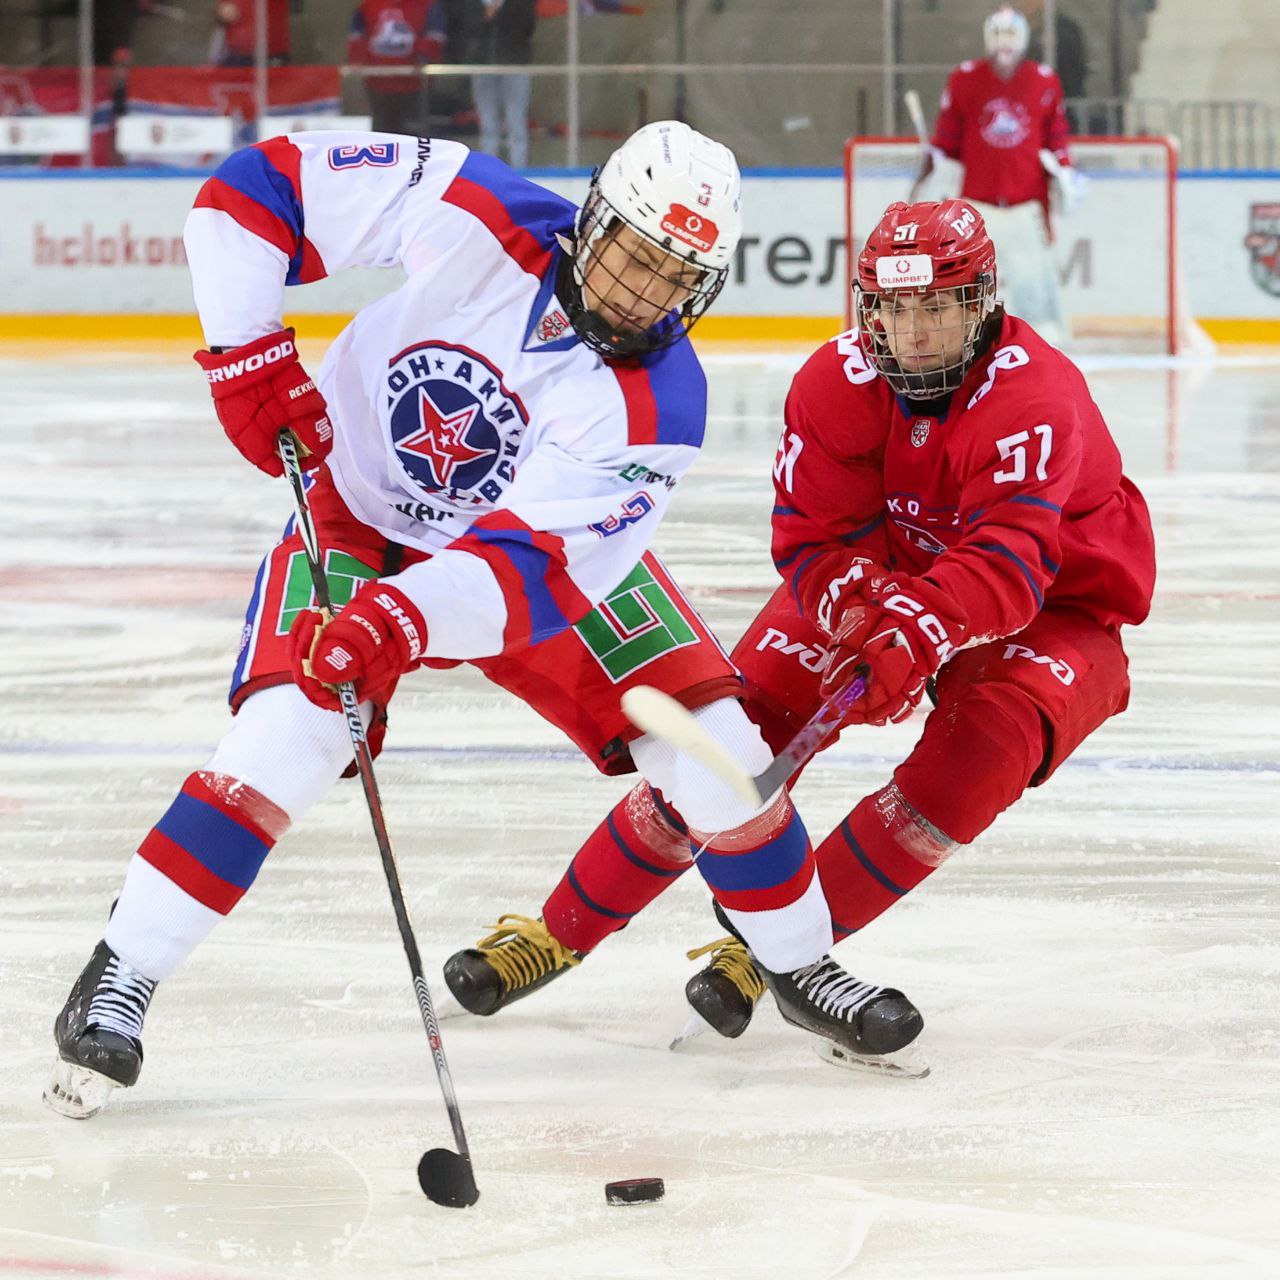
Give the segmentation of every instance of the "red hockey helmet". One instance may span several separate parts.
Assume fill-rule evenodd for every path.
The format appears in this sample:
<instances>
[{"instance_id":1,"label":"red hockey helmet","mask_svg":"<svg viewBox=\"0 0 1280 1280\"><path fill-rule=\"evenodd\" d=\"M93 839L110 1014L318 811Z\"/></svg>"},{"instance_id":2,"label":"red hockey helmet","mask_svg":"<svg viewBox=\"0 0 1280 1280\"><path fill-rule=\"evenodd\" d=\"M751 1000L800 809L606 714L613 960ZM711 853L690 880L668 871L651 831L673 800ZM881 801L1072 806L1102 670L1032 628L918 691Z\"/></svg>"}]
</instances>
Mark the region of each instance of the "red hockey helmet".
<instances>
[{"instance_id":1,"label":"red hockey helmet","mask_svg":"<svg viewBox=\"0 0 1280 1280\"><path fill-rule=\"evenodd\" d=\"M984 323L996 307L996 253L982 217L968 202L952 198L938 202L896 203L890 206L869 236L858 258L855 282L855 311L867 359L895 391L912 398L931 399L955 391L975 358Z\"/></svg>"}]
</instances>

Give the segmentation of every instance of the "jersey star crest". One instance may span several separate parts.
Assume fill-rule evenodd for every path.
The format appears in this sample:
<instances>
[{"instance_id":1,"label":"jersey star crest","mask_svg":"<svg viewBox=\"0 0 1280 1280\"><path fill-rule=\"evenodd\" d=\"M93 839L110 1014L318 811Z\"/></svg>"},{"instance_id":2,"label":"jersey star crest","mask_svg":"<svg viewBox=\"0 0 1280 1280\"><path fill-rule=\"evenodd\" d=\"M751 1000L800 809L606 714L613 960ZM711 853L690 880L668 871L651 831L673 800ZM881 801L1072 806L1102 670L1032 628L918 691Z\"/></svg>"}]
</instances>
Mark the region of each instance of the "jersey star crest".
<instances>
[{"instance_id":1,"label":"jersey star crest","mask_svg":"<svg viewBox=\"0 0 1280 1280\"><path fill-rule=\"evenodd\" d=\"M398 449L426 458L441 486L450 487L455 472L459 467L496 453L496 449L477 449L467 443L466 437L480 409L477 402L449 414L442 414L424 389L419 388L419 408L422 425L418 430L398 442Z\"/></svg>"}]
</instances>

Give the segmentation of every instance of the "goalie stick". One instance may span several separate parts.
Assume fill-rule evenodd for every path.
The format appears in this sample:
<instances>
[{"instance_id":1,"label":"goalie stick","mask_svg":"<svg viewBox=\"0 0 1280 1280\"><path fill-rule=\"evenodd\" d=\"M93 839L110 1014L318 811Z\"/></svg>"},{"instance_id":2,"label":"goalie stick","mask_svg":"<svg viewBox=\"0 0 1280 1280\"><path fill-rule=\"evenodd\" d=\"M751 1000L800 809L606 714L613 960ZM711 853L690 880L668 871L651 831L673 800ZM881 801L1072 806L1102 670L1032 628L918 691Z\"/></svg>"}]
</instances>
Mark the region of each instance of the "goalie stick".
<instances>
[{"instance_id":1,"label":"goalie stick","mask_svg":"<svg viewBox=\"0 0 1280 1280\"><path fill-rule=\"evenodd\" d=\"M430 991L425 980L421 960L384 817L370 751L353 683L345 682L336 686L352 743L404 951L408 961L421 1014L458 1152L443 1148L428 1149L418 1164L418 1178L423 1191L433 1202L450 1207L468 1207L480 1198L454 1086L445 1055ZM295 499L297 519L318 607L329 617L333 616L332 602L293 435L285 429L278 437L278 450Z\"/></svg>"},{"instance_id":2,"label":"goalie stick","mask_svg":"<svg viewBox=\"0 0 1280 1280\"><path fill-rule=\"evenodd\" d=\"M915 90L908 90L904 95L904 102L910 119L920 142L921 152L920 170L910 189L909 201L913 203L918 199L934 167L933 153L928 134L928 130L919 93Z\"/></svg>"},{"instance_id":3,"label":"goalie stick","mask_svg":"<svg viewBox=\"0 0 1280 1280\"><path fill-rule=\"evenodd\" d=\"M777 757L758 775L751 776L699 723L682 704L652 686L636 686L622 695L622 709L634 726L695 758L737 790L754 807L766 802L799 768L810 760L841 725L853 703L866 692L870 669L862 663L850 683L827 698Z\"/></svg>"},{"instance_id":4,"label":"goalie stick","mask_svg":"<svg viewBox=\"0 0 1280 1280\"><path fill-rule=\"evenodd\" d=\"M904 95L904 102L910 119L919 139L923 151L927 153L930 149L930 145L927 126L919 93L915 90L908 90Z\"/></svg>"}]
</instances>

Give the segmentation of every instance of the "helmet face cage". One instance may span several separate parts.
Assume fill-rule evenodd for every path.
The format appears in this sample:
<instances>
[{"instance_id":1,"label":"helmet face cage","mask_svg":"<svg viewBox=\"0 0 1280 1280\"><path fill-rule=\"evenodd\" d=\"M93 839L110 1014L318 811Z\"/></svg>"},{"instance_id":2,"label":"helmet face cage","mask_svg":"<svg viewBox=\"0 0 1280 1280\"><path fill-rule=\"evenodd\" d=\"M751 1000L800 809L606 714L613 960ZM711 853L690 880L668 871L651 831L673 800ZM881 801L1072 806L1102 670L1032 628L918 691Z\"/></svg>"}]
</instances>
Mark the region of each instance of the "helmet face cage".
<instances>
[{"instance_id":1,"label":"helmet face cage","mask_svg":"<svg viewBox=\"0 0 1280 1280\"><path fill-rule=\"evenodd\" d=\"M985 322L995 309L995 274L983 273L977 282L944 288L926 289L875 290L856 286L855 309L867 361L895 392L911 399L929 400L952 393L960 386L976 356L977 345ZM955 347L950 338L960 337L956 357L941 366L917 370L901 363L894 354L889 335L909 331L916 326L936 328L944 346ZM944 312L952 312L956 318L943 330ZM905 299L920 298L919 305L908 308Z\"/></svg>"},{"instance_id":2,"label":"helmet face cage","mask_svg":"<svg viewBox=\"0 0 1280 1280\"><path fill-rule=\"evenodd\" d=\"M673 243L670 236L657 240L637 227L606 199L595 180L579 215L572 265L572 283L562 300L574 329L584 343L604 356L629 356L659 350L680 340L713 302L727 278L728 267L714 268L699 262L695 251ZM660 270L646 267L632 254L625 280L609 267L604 254L624 226L666 257ZM645 329L627 326L625 317L635 309L662 317ZM621 314L602 313L590 307L585 287L590 277L593 292ZM682 264L690 282L670 278L669 272L680 273Z\"/></svg>"}]
</instances>

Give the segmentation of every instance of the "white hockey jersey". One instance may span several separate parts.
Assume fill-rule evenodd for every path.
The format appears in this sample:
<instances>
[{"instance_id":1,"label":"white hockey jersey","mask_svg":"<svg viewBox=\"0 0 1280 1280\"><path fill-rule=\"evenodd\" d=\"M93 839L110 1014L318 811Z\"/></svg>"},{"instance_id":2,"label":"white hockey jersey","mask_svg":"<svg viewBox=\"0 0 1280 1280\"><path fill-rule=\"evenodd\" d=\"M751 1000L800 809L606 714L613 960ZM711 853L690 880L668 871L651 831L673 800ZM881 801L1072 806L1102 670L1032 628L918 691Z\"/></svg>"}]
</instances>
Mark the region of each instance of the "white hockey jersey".
<instances>
[{"instance_id":1,"label":"white hockey jersey","mask_svg":"<svg viewBox=\"0 0 1280 1280\"><path fill-rule=\"evenodd\" d=\"M428 657L480 658L550 637L579 620L628 574L648 547L677 480L696 458L705 426L706 379L687 339L642 358L606 361L579 341L553 291L562 236L572 234L574 205L514 173L500 161L452 142L383 134L310 132L273 139L230 156L200 190L184 234L199 315L208 344L232 348L281 328L285 285L309 282L348 266L402 266L408 278L398 290L361 310L333 343L316 377L335 427L329 467L340 496L354 515L392 540L433 553L391 579L419 606L428 625Z\"/></svg>"}]
</instances>

